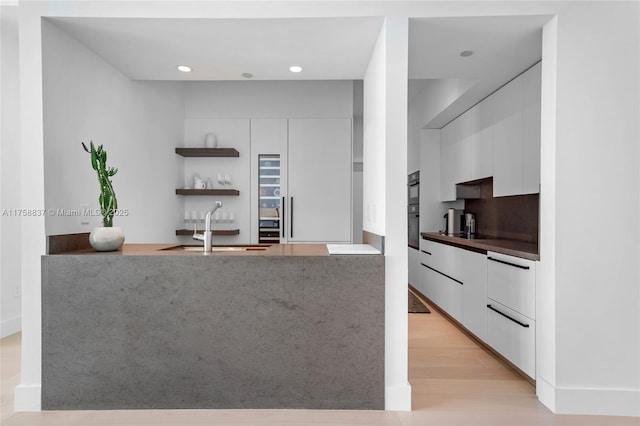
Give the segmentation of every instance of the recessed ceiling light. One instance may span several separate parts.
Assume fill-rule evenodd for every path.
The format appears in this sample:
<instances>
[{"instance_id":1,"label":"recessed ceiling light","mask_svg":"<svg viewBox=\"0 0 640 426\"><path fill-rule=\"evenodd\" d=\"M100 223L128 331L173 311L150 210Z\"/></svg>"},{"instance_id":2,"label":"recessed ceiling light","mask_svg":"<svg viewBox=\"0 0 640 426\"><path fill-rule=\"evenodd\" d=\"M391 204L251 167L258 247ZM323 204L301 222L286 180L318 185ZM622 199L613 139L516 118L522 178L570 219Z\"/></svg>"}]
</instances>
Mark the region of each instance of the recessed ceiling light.
<instances>
[{"instance_id":1,"label":"recessed ceiling light","mask_svg":"<svg viewBox=\"0 0 640 426\"><path fill-rule=\"evenodd\" d=\"M473 55L475 53L471 50L465 50L460 53L461 58L462 57L468 57Z\"/></svg>"},{"instance_id":2,"label":"recessed ceiling light","mask_svg":"<svg viewBox=\"0 0 640 426\"><path fill-rule=\"evenodd\" d=\"M302 72L302 67L300 66L294 65L289 68L290 71L294 73L298 73Z\"/></svg>"},{"instance_id":3,"label":"recessed ceiling light","mask_svg":"<svg viewBox=\"0 0 640 426\"><path fill-rule=\"evenodd\" d=\"M251 73L242 73L241 76L248 79L251 78L253 78L253 74Z\"/></svg>"},{"instance_id":4,"label":"recessed ceiling light","mask_svg":"<svg viewBox=\"0 0 640 426\"><path fill-rule=\"evenodd\" d=\"M179 71L187 73L192 71L191 67L183 65L176 66Z\"/></svg>"}]
</instances>

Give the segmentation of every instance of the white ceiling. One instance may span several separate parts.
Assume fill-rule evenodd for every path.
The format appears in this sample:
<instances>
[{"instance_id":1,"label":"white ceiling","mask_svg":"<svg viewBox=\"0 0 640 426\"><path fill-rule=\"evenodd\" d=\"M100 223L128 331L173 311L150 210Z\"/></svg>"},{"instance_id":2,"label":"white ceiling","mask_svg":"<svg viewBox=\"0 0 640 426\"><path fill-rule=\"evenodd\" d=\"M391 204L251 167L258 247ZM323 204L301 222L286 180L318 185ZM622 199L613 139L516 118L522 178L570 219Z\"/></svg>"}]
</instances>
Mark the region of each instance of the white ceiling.
<instances>
[{"instance_id":1,"label":"white ceiling","mask_svg":"<svg viewBox=\"0 0 640 426\"><path fill-rule=\"evenodd\" d=\"M163 19L141 18L49 18L52 22L91 49L132 79L141 80L243 80L242 73L252 73L256 80L285 80L362 79L381 28L383 18L361 18L240 19ZM176 69L176 65L188 65L194 70L186 75ZM303 73L293 74L288 68L295 64L304 67Z\"/></svg>"},{"instance_id":2,"label":"white ceiling","mask_svg":"<svg viewBox=\"0 0 640 426\"><path fill-rule=\"evenodd\" d=\"M456 100L435 117L429 117L424 127L440 128L541 59L542 43L542 26L549 20L549 16L515 16L411 19L409 37L409 75L412 80L410 86L413 95L422 90L432 90L439 83L448 87L457 87L459 92L455 94ZM468 57L461 57L460 53L465 50L472 50L474 54Z\"/></svg>"},{"instance_id":3,"label":"white ceiling","mask_svg":"<svg viewBox=\"0 0 640 426\"><path fill-rule=\"evenodd\" d=\"M204 19L112 18L46 18L84 44L133 80L243 80L242 73L252 73L255 80L290 80L363 79L383 22L383 17L348 17L342 18ZM495 90L541 58L541 41L542 27L549 17L541 16L505 16L501 17L415 18L410 19L409 48L409 69L410 89L415 92L438 81L459 81L458 87L464 87L458 99L426 126L440 127ZM187 74L177 71L176 66L181 64L192 66L193 72ZM304 72L297 74L290 73L288 67L295 64L303 66ZM474 56L462 58L459 54L462 50L474 50Z\"/></svg>"}]
</instances>

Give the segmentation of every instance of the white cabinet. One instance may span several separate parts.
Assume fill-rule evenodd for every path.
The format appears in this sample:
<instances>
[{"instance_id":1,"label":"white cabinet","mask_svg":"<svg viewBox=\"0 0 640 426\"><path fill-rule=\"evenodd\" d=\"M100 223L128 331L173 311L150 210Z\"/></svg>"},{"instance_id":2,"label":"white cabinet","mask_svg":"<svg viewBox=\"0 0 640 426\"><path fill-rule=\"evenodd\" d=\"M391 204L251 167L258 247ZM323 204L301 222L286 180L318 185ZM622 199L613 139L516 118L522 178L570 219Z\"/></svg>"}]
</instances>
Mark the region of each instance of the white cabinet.
<instances>
[{"instance_id":1,"label":"white cabinet","mask_svg":"<svg viewBox=\"0 0 640 426\"><path fill-rule=\"evenodd\" d=\"M462 312L462 282L456 280L449 276L444 275L443 273L423 264L422 267L422 276L424 293L433 302L455 319L461 322Z\"/></svg>"},{"instance_id":2,"label":"white cabinet","mask_svg":"<svg viewBox=\"0 0 640 426\"><path fill-rule=\"evenodd\" d=\"M408 246L408 282L415 288L419 289L420 285L420 273L421 269L420 260L420 251Z\"/></svg>"},{"instance_id":3,"label":"white cabinet","mask_svg":"<svg viewBox=\"0 0 640 426\"><path fill-rule=\"evenodd\" d=\"M471 126L470 155L470 175L468 180L475 180L489 177L493 175L493 102L490 97L473 107L467 114L470 114Z\"/></svg>"},{"instance_id":4,"label":"white cabinet","mask_svg":"<svg viewBox=\"0 0 640 426\"><path fill-rule=\"evenodd\" d=\"M351 242L351 119L289 119L288 168L288 194L289 242Z\"/></svg>"},{"instance_id":5,"label":"white cabinet","mask_svg":"<svg viewBox=\"0 0 640 426\"><path fill-rule=\"evenodd\" d=\"M510 82L493 95L494 99L494 112L495 122L493 128L493 192L494 196L514 195L520 193L521 186L522 142L521 144L522 121L521 107L522 79L518 77Z\"/></svg>"},{"instance_id":6,"label":"white cabinet","mask_svg":"<svg viewBox=\"0 0 640 426\"><path fill-rule=\"evenodd\" d=\"M498 352L521 370L531 377L535 379L535 321L514 311L503 305L494 301L489 300L487 307L487 337L486 342Z\"/></svg>"},{"instance_id":7,"label":"white cabinet","mask_svg":"<svg viewBox=\"0 0 640 426\"><path fill-rule=\"evenodd\" d=\"M539 192L540 170L540 110L541 64L539 63L507 84L492 96L494 104L495 123L493 127L493 174L494 196L501 196L518 195Z\"/></svg>"},{"instance_id":8,"label":"white cabinet","mask_svg":"<svg viewBox=\"0 0 640 426\"><path fill-rule=\"evenodd\" d=\"M536 262L495 252L480 253L428 240L422 239L420 245L421 282L417 288L434 303L481 340L485 342L530 377L535 378L535 278Z\"/></svg>"},{"instance_id":9,"label":"white cabinet","mask_svg":"<svg viewBox=\"0 0 640 426\"><path fill-rule=\"evenodd\" d=\"M441 134L441 161L440 165L441 179L441 201L452 201L456 199L455 188L455 184L471 180L471 159L470 155L471 143L471 127L472 123L470 114L463 114L443 128Z\"/></svg>"},{"instance_id":10,"label":"white cabinet","mask_svg":"<svg viewBox=\"0 0 640 426\"><path fill-rule=\"evenodd\" d=\"M525 194L534 193L538 193L540 188L540 155L541 123L541 64L539 63L522 75L522 169L522 188L521 193Z\"/></svg>"},{"instance_id":11,"label":"white cabinet","mask_svg":"<svg viewBox=\"0 0 640 426\"><path fill-rule=\"evenodd\" d=\"M486 332L487 328L487 310L485 304L487 297L487 255L466 250L459 249L460 262L462 271L462 315L461 322L466 328L483 341L487 338Z\"/></svg>"},{"instance_id":12,"label":"white cabinet","mask_svg":"<svg viewBox=\"0 0 640 426\"><path fill-rule=\"evenodd\" d=\"M461 249L451 246L424 239L421 239L420 246L422 262L429 267L458 280L462 279L461 275L462 269L460 264L462 260L458 253Z\"/></svg>"},{"instance_id":13,"label":"white cabinet","mask_svg":"<svg viewBox=\"0 0 640 426\"><path fill-rule=\"evenodd\" d=\"M535 378L535 262L528 260L488 251L487 256L487 343L515 365L531 377Z\"/></svg>"},{"instance_id":14,"label":"white cabinet","mask_svg":"<svg viewBox=\"0 0 640 426\"><path fill-rule=\"evenodd\" d=\"M448 245L422 239L420 246L422 273L421 291L437 305L479 337L484 339L486 326L485 322L486 282L486 256Z\"/></svg>"},{"instance_id":15,"label":"white cabinet","mask_svg":"<svg viewBox=\"0 0 640 426\"><path fill-rule=\"evenodd\" d=\"M453 201L456 199L455 180L455 164L457 160L456 155L456 146L453 140L453 134L452 129L448 126L441 129L440 154L440 201Z\"/></svg>"},{"instance_id":16,"label":"white cabinet","mask_svg":"<svg viewBox=\"0 0 640 426\"><path fill-rule=\"evenodd\" d=\"M538 193L540 180L540 154L541 64L538 63L487 98L442 128L440 148L440 201L454 201L456 197L456 184L493 176L493 196L505 196Z\"/></svg>"},{"instance_id":17,"label":"white cabinet","mask_svg":"<svg viewBox=\"0 0 640 426\"><path fill-rule=\"evenodd\" d=\"M488 297L532 319L535 319L535 262L525 259L515 257L493 252L487 252L487 263Z\"/></svg>"},{"instance_id":18,"label":"white cabinet","mask_svg":"<svg viewBox=\"0 0 640 426\"><path fill-rule=\"evenodd\" d=\"M279 212L282 216L280 234L280 243L297 242L336 242L347 243L351 242L351 139L352 132L351 119L251 119L251 141L252 173L258 173L260 156L266 154L279 156L280 176L280 193L273 196L280 198ZM252 196L252 243L258 242L258 230L260 206L258 196ZM252 194L260 194L259 176L252 178Z\"/></svg>"}]
</instances>

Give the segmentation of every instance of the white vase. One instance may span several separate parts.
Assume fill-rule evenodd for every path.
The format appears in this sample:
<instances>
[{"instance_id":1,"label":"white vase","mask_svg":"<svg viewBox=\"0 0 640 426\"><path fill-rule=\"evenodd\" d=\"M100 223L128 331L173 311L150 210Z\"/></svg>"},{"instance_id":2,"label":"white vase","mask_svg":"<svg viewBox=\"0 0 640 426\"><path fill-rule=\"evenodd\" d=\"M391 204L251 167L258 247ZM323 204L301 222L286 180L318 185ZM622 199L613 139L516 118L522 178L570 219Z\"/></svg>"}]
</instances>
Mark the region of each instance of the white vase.
<instances>
[{"instance_id":1,"label":"white vase","mask_svg":"<svg viewBox=\"0 0 640 426\"><path fill-rule=\"evenodd\" d=\"M213 133L207 133L205 137L205 147L208 148L216 148L217 146L217 138L215 134Z\"/></svg>"},{"instance_id":2,"label":"white vase","mask_svg":"<svg viewBox=\"0 0 640 426\"><path fill-rule=\"evenodd\" d=\"M114 251L119 249L123 244L125 239L123 231L120 227L96 227L90 234L89 239L90 245L97 251Z\"/></svg>"}]
</instances>

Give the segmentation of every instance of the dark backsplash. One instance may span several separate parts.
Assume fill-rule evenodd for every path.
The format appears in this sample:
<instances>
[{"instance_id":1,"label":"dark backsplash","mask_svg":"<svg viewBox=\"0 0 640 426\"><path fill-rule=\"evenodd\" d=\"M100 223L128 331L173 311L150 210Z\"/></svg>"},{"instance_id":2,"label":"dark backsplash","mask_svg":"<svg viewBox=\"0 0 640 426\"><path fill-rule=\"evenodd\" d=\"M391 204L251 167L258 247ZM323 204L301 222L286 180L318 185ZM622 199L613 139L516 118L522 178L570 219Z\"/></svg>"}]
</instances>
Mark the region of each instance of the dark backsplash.
<instances>
[{"instance_id":1,"label":"dark backsplash","mask_svg":"<svg viewBox=\"0 0 640 426\"><path fill-rule=\"evenodd\" d=\"M511 239L534 243L538 244L539 218L539 194L534 194L500 197L493 198L493 178L483 180L480 184L480 199L465 199L465 211L475 213L476 217L476 233L482 237Z\"/></svg>"}]
</instances>

